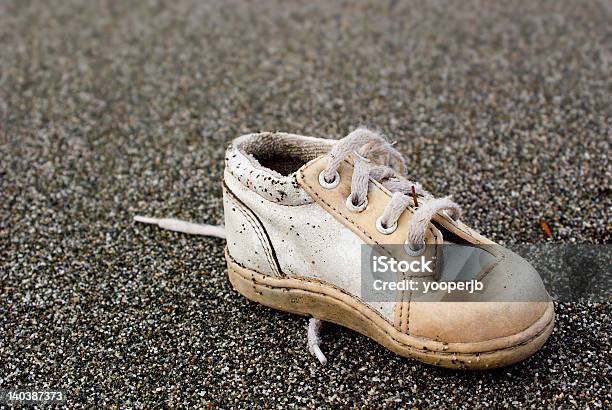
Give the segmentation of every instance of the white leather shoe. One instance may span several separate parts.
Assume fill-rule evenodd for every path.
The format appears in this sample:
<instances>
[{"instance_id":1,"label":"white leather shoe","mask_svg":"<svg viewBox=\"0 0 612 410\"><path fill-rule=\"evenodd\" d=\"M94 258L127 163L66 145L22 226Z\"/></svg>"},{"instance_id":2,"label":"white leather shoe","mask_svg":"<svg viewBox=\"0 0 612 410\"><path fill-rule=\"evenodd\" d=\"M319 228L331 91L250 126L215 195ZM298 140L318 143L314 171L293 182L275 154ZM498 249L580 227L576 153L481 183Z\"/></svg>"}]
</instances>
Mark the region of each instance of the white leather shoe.
<instances>
[{"instance_id":1,"label":"white leather shoe","mask_svg":"<svg viewBox=\"0 0 612 410\"><path fill-rule=\"evenodd\" d=\"M361 127L339 141L281 133L248 134L236 139L227 150L223 184L227 265L230 282L238 292L250 299L276 309L312 317L309 333L309 350L323 362L317 332L322 320L332 322L362 333L400 355L443 367L476 369L499 367L520 361L537 351L551 335L554 322L554 308L537 272L524 260L474 231L458 220L460 209L450 198L434 198L419 185L402 177L404 165L401 155L381 136ZM378 252L409 261L426 256L433 262L431 271L403 275L402 279L413 279L421 285L430 285L466 269L483 284L485 290L453 299L445 292L438 292L428 299L409 289L395 290L390 298L379 300L365 295L362 257L368 244ZM214 227L194 225L172 220L156 220L138 217L140 222L152 222L173 230L219 236L224 234ZM479 266L445 248L449 243L461 244L479 252Z\"/></svg>"},{"instance_id":2,"label":"white leather shoe","mask_svg":"<svg viewBox=\"0 0 612 410\"><path fill-rule=\"evenodd\" d=\"M398 291L395 301L371 301L362 299L362 244L378 245L384 250L387 245L408 243L418 250L420 244L443 244L447 238L486 248L492 242L452 217L458 215L459 207L448 198L434 199L417 184L405 180L387 165L402 165L402 158L381 136L365 129L357 129L340 141L327 140L282 133L265 133L245 135L235 140L227 151L223 190L227 243L226 256L230 281L238 292L252 300L277 309L309 316L348 327L370 337L398 354L441 366L457 368L482 368L503 366L522 360L537 351L549 337L554 323L553 306L537 273L524 261L508 251L491 251L494 262L484 274L485 292L473 298L479 302L423 302L412 300L410 291ZM413 184L421 204L415 209L410 190ZM436 266L437 272L419 280L435 281L440 275L441 266ZM380 216L387 218L385 229L380 229Z\"/></svg>"}]
</instances>

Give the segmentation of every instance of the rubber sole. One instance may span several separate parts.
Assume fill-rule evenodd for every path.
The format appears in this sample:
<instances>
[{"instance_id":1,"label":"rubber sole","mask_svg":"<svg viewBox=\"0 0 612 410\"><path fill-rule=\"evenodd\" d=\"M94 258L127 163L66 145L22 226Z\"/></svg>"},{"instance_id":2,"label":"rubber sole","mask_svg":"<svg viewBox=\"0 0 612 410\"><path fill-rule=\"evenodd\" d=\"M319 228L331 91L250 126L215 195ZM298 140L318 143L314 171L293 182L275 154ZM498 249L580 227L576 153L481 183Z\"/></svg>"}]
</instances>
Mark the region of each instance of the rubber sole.
<instances>
[{"instance_id":1,"label":"rubber sole","mask_svg":"<svg viewBox=\"0 0 612 410\"><path fill-rule=\"evenodd\" d=\"M241 266L230 256L226 247L225 254L228 267L229 280L237 292L249 299L275 309L301 315L310 316L346 327L373 339L390 350L402 356L418 360L428 364L449 368L474 370L497 368L513 364L523 360L539 350L551 334L554 324L554 309L551 301L542 317L528 328L518 334L489 341L474 343L444 343L421 337L412 336L399 332L385 319L353 296L331 285L305 278L282 278L267 276Z\"/></svg>"}]
</instances>

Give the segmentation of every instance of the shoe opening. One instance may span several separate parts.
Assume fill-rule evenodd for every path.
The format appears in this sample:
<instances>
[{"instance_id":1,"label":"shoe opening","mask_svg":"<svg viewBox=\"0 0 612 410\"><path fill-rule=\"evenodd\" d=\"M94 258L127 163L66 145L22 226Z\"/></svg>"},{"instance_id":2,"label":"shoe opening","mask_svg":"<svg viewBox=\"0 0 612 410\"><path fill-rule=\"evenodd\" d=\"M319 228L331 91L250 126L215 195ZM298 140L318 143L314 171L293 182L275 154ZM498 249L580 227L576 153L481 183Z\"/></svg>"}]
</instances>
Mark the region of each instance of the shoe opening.
<instances>
[{"instance_id":1,"label":"shoe opening","mask_svg":"<svg viewBox=\"0 0 612 410\"><path fill-rule=\"evenodd\" d=\"M474 244L473 242L469 241L462 237L451 231L441 224L435 221L430 222L442 233L444 240L444 244L455 244L459 245L470 246Z\"/></svg>"},{"instance_id":2,"label":"shoe opening","mask_svg":"<svg viewBox=\"0 0 612 410\"><path fill-rule=\"evenodd\" d=\"M327 140L282 133L263 133L261 134L252 134L250 138L243 140L236 148L262 168L272 171L283 176L287 176L295 172L306 163L316 158L329 152L333 142L332 140Z\"/></svg>"}]
</instances>

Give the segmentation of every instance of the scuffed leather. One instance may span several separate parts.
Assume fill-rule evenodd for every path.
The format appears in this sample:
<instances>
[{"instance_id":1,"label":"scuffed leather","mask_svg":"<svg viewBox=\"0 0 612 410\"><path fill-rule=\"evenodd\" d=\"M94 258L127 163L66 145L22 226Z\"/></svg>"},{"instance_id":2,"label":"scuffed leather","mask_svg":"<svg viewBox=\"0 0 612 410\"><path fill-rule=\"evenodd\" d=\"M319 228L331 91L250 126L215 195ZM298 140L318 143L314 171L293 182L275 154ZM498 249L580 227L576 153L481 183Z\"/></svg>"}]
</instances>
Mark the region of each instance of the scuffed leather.
<instances>
[{"instance_id":1,"label":"scuffed leather","mask_svg":"<svg viewBox=\"0 0 612 410\"><path fill-rule=\"evenodd\" d=\"M241 262L245 265L261 273L277 276L281 276L282 272L279 270L272 246L264 228L256 216L235 197L228 189L224 187L223 192L223 200L225 220L225 227L228 247L230 252L236 260ZM244 245L249 243L249 247Z\"/></svg>"},{"instance_id":2,"label":"scuffed leather","mask_svg":"<svg viewBox=\"0 0 612 410\"><path fill-rule=\"evenodd\" d=\"M484 286L484 292L471 295L471 302L410 302L409 334L449 343L456 342L464 343L471 342L479 342L512 335L521 332L537 321L544 313L550 300L539 275L530 264L511 251L505 251L500 261L481 279Z\"/></svg>"},{"instance_id":3,"label":"scuffed leather","mask_svg":"<svg viewBox=\"0 0 612 410\"><path fill-rule=\"evenodd\" d=\"M368 206L361 212L350 212L346 206L346 198L350 195L353 166L348 162L342 162L338 170L341 179L339 185L333 189L324 189L318 182L320 172L327 166L327 158L321 157L310 162L300 169L298 173L298 181L310 196L344 225L363 239L365 243L374 244L379 246L397 259L409 259L403 250L401 255L395 255L393 249L385 245L389 244L400 245L406 241L408 225L413 214L412 209L408 207L398 220L398 227L396 231L388 235L380 233L376 227L376 219L383 214L384 209L391 200L390 193L372 180L368 193ZM425 235L425 243L434 245L444 243L441 233L431 224ZM431 260L437 250L435 246L428 246L424 256ZM435 276L437 268L434 260L433 273L415 274L411 276Z\"/></svg>"},{"instance_id":4,"label":"scuffed leather","mask_svg":"<svg viewBox=\"0 0 612 410\"><path fill-rule=\"evenodd\" d=\"M350 194L353 165L346 161L342 162L338 170L340 177L340 184L335 189L324 189L319 182L319 175L327 165L327 158L321 157L309 162L298 171L298 181L303 188L317 203L342 224L361 238L365 243L379 247L397 260L410 259L400 247L399 254L397 246L391 247L387 244L402 245L406 240L409 221L413 214L409 207L401 216L398 221L398 228L394 233L387 235L380 233L376 227L376 219L383 214L384 209L391 199L391 193L372 180L368 192L368 206L361 212L350 212L346 206L346 199ZM434 278L438 276L437 258L440 248L434 245L444 243L441 233L431 224L425 233L425 243L432 245L427 247L424 256L429 260L433 260L432 273L427 272L409 275L410 277L427 276ZM393 322L395 327L402 332L408 332L409 312L409 306L411 295L410 290L399 290L396 299ZM360 260L360 253L355 253L355 258ZM405 274L404 279L409 277Z\"/></svg>"},{"instance_id":5,"label":"scuffed leather","mask_svg":"<svg viewBox=\"0 0 612 410\"><path fill-rule=\"evenodd\" d=\"M307 204L313 202L309 195L297 183L295 174L283 176L272 170L263 168L253 156L246 154L243 150L248 148L255 140L260 144L266 144L266 148L271 149L270 144L281 142L291 145L303 152L305 156L316 157L322 154L324 150L321 146L331 148L332 141L284 133L260 133L244 135L234 140L226 152L225 161L226 169L244 185L249 188L268 201L290 206Z\"/></svg>"},{"instance_id":6,"label":"scuffed leather","mask_svg":"<svg viewBox=\"0 0 612 410\"><path fill-rule=\"evenodd\" d=\"M320 157L303 166L298 172L287 176L268 175L245 155L228 161L224 175L225 187L237 198L233 203L230 194L225 201L228 248L232 257L244 267L272 276L309 277L333 285L358 298L361 294L361 244L403 244L412 210L408 208L400 218L397 231L390 235L382 235L375 227L376 218L381 215L390 198L389 192L373 180L368 194L369 206L362 213L347 213L345 201L350 192L351 165L348 161L340 167L341 183L335 190L325 190L318 182L319 172L326 166L326 157ZM486 290L468 302L424 302L412 299L410 292L399 292L397 302L375 303L362 301L402 332L446 343L467 343L488 341L516 334L526 329L541 318L549 305L549 298L539 276L527 262L511 252L494 253L496 262L480 275ZM434 220L464 240L479 246L494 243L458 221L454 221L444 214L437 214ZM444 240L442 233L432 223L427 231L425 239L435 250ZM234 202L241 204L243 212L233 212ZM435 280L435 274L418 278L423 281ZM257 224L246 216L250 212L257 217ZM291 188L289 196L282 195L287 186ZM268 242L260 240L264 236L269 238Z\"/></svg>"},{"instance_id":7,"label":"scuffed leather","mask_svg":"<svg viewBox=\"0 0 612 410\"><path fill-rule=\"evenodd\" d=\"M409 291L401 292L395 310L394 326L403 332L444 342L477 342L515 334L527 328L541 317L548 305L549 297L538 274L526 261L509 251L500 251L504 249L477 233L459 221L454 221L446 215L440 214L434 218L447 229L473 244L480 244L493 254L494 261L477 276L482 281L486 291L480 294L473 294L468 302L420 302L412 300L413 296ZM341 180L336 188L329 190L322 187L318 181L319 174L327 165L326 158L318 158L305 165L299 172L298 180L310 196L346 227L362 238L365 243L379 245L384 249L386 244L402 244L405 240L407 227L413 211L409 208L399 218L397 231L390 235L382 235L375 227L376 218L381 215L390 198L390 194L375 181L371 181L368 197L368 207L360 213L354 213L347 210L344 203L350 192L352 165L345 161L338 170ZM443 242L442 233L431 224L425 237L428 244L439 244ZM437 275L416 278L420 281L434 281ZM432 294L433 300L444 300L447 296ZM437 248L430 245L428 251Z\"/></svg>"},{"instance_id":8,"label":"scuffed leather","mask_svg":"<svg viewBox=\"0 0 612 410\"><path fill-rule=\"evenodd\" d=\"M364 242L351 231L347 229L316 203L289 206L269 201L245 186L226 169L224 176L224 180L228 188L246 206L258 215L270 238L282 272L287 276L315 278L333 285L357 297L361 296L361 284L360 247ZM243 244L230 249L230 253L239 263L248 268L257 270L254 262L248 260L253 253L259 249L258 242L246 239L234 231L227 231L228 246L232 243ZM364 302L390 322L393 322L394 302L372 303ZM226 214L226 224L233 223L234 214Z\"/></svg>"}]
</instances>

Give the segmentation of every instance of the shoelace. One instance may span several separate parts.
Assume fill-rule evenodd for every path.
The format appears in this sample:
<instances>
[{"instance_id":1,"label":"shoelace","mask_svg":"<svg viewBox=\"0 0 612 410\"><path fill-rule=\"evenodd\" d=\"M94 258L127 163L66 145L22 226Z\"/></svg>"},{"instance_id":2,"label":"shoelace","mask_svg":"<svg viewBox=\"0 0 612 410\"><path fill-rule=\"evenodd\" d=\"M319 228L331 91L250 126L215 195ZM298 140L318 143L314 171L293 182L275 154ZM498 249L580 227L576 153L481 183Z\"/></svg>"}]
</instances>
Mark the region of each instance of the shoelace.
<instances>
[{"instance_id":1,"label":"shoelace","mask_svg":"<svg viewBox=\"0 0 612 410\"><path fill-rule=\"evenodd\" d=\"M440 211L448 211L453 218L460 218L461 208L448 197L436 198L422 188L419 183L400 178L406 167L404 158L388 141L379 134L365 128L358 128L334 145L330 153L327 168L320 173L319 181L324 188L332 189L340 183L340 177L338 171L340 164L352 154L354 154L354 168L351 184L351 193L347 199L347 207L354 212L360 212L368 206L367 197L369 177L380 183L394 195L375 224L382 234L391 234L396 230L398 219L410 204L412 189L426 200L416 208L410 222L405 250L412 255L420 254L424 249L425 232L432 218ZM210 236L226 239L224 226L197 224L171 218L160 219L136 215L133 220L143 223L156 225L163 229L190 234ZM324 322L315 318L310 318L307 334L307 343L309 351L323 366L328 362L320 348L321 342L321 330ZM369 158L376 155L381 157L381 164L373 164ZM397 171L392 168L391 163L400 169Z\"/></svg>"},{"instance_id":2,"label":"shoelace","mask_svg":"<svg viewBox=\"0 0 612 410\"><path fill-rule=\"evenodd\" d=\"M393 194L391 199L376 222L377 229L382 233L387 235L393 233L397 228L397 222L403 212L409 207L412 200L410 196L412 189L425 200L415 210L408 227L408 233L405 244L406 251L413 256L419 254L424 250L426 229L434 216L439 212L446 211L451 218L458 219L461 214L461 208L448 197L435 198L419 184L400 177L406 168L405 161L402 155L382 136L365 128L358 128L337 143L331 150L327 167L320 173L319 182L324 188L332 189L340 183L340 177L338 171L340 164L352 154L354 158L354 169L351 182L351 193L347 199L346 207L353 212L361 212L369 205L367 196L370 177L380 183ZM369 158L375 155L381 156L381 164L373 164ZM391 166L392 161L399 169L397 173Z\"/></svg>"}]
</instances>

